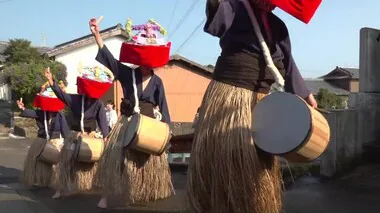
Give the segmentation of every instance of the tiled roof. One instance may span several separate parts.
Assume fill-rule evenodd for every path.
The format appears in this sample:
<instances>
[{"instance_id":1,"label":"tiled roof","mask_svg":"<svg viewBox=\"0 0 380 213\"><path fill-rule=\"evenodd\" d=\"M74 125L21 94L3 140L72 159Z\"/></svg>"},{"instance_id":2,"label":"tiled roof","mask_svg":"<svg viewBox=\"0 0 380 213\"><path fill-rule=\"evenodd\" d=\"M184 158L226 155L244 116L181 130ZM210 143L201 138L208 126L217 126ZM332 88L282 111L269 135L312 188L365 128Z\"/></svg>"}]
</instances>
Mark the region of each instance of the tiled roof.
<instances>
[{"instance_id":1,"label":"tiled roof","mask_svg":"<svg viewBox=\"0 0 380 213\"><path fill-rule=\"evenodd\" d=\"M359 69L357 68L348 68L338 67L338 65L335 69L325 75L324 75L318 78L327 79L345 79L349 78L350 79L354 79L358 80L359 78Z\"/></svg>"},{"instance_id":2,"label":"tiled roof","mask_svg":"<svg viewBox=\"0 0 380 213\"><path fill-rule=\"evenodd\" d=\"M329 90L329 92L331 92L337 95L348 95L349 93L349 91L345 90L334 85L322 79L305 79L305 81L307 88L311 91L313 95L315 95L320 91L318 90L323 88Z\"/></svg>"},{"instance_id":3,"label":"tiled roof","mask_svg":"<svg viewBox=\"0 0 380 213\"><path fill-rule=\"evenodd\" d=\"M212 72L213 74L213 69L203 65L197 63L184 57L177 54L170 56L170 62L181 62L187 65L187 66L191 66L196 68L208 76L212 77L211 76Z\"/></svg>"},{"instance_id":4,"label":"tiled roof","mask_svg":"<svg viewBox=\"0 0 380 213\"><path fill-rule=\"evenodd\" d=\"M357 68L340 68L344 70L345 70L350 73L350 74L353 79L359 79L359 69Z\"/></svg>"},{"instance_id":5,"label":"tiled roof","mask_svg":"<svg viewBox=\"0 0 380 213\"><path fill-rule=\"evenodd\" d=\"M47 53L49 57L51 57L70 51L74 49L94 43L95 43L95 40L92 34L89 34L82 37L63 43L56 46L49 51ZM111 27L100 31L101 36L102 35L103 39L115 36L120 36L126 38L127 38L127 36L123 29L123 28L121 24L117 24L117 25Z\"/></svg>"}]
</instances>

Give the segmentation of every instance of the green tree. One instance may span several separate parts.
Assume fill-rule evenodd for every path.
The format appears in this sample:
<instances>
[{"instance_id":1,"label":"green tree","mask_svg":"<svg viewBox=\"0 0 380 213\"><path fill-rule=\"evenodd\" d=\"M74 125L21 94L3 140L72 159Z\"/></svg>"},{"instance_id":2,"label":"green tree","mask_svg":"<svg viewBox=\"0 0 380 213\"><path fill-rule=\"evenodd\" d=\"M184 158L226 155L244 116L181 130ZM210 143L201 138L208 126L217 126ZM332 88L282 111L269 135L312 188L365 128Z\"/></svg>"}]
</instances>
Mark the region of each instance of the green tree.
<instances>
[{"instance_id":1,"label":"green tree","mask_svg":"<svg viewBox=\"0 0 380 213\"><path fill-rule=\"evenodd\" d=\"M28 41L23 39L17 39L13 40L10 40L10 44L6 50L6 54L8 55L7 62L3 71L6 77L8 83L10 83L12 91L12 98L15 100L22 97L26 106L28 107L32 107L33 100L35 96L40 90L42 85L47 81L43 73L45 68L49 66L53 75L56 80L63 80L67 85L66 78L67 74L65 65L59 62L50 60L45 56L41 55L36 48L29 46L32 44Z\"/></svg>"},{"instance_id":2,"label":"green tree","mask_svg":"<svg viewBox=\"0 0 380 213\"><path fill-rule=\"evenodd\" d=\"M215 68L214 65L212 65L210 64L206 66L207 68L214 69Z\"/></svg>"},{"instance_id":3,"label":"green tree","mask_svg":"<svg viewBox=\"0 0 380 213\"><path fill-rule=\"evenodd\" d=\"M335 94L328 91L328 89L321 88L318 93L316 97L316 99L318 103L318 107L324 109L342 109L346 106L344 98L341 97Z\"/></svg>"},{"instance_id":4,"label":"green tree","mask_svg":"<svg viewBox=\"0 0 380 213\"><path fill-rule=\"evenodd\" d=\"M7 56L6 61L7 64L11 63L13 64L25 62L36 61L43 59L37 48L31 46L31 42L25 39L10 39L9 41L9 45L4 52L4 55Z\"/></svg>"}]
</instances>

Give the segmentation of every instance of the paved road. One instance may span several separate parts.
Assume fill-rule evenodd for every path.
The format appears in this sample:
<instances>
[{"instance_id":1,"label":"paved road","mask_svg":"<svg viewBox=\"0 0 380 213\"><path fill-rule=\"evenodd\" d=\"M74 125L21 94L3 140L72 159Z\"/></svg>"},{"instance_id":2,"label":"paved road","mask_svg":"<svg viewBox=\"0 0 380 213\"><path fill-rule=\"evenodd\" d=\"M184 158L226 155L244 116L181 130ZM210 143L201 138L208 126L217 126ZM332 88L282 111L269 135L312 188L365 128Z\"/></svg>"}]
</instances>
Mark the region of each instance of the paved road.
<instances>
[{"instance_id":1,"label":"paved road","mask_svg":"<svg viewBox=\"0 0 380 213\"><path fill-rule=\"evenodd\" d=\"M183 208L183 191L185 176L183 172L177 172L173 173L174 184L177 189L177 195L170 198L153 204L137 205L122 209L104 210L97 209L95 206L99 198L97 194L76 196L58 200L51 199L53 192L48 189L36 189L28 190L18 183L18 176L22 167L24 156L31 141L24 139L4 139L0 141L0 209L7 208L9 213L87 213L85 212L94 213L108 212L112 213L125 212L180 212ZM317 179L310 177L302 178L285 193L285 213L358 213L362 212L369 213L380 213L380 165L367 165L359 168L351 174L341 179L332 181L325 183L320 183Z\"/></svg>"}]
</instances>

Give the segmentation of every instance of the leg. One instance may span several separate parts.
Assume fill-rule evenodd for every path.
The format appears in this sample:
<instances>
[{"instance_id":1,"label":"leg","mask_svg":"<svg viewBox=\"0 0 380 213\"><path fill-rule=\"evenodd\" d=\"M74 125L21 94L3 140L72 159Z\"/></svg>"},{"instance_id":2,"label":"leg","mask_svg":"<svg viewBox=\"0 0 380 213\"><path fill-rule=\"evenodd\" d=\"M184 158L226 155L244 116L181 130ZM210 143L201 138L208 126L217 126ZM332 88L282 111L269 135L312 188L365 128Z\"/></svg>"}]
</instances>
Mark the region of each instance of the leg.
<instances>
[{"instance_id":1,"label":"leg","mask_svg":"<svg viewBox=\"0 0 380 213\"><path fill-rule=\"evenodd\" d=\"M198 213L234 213L243 212L262 213L266 212L279 213L281 209L281 179L279 162L271 155L262 153L255 147L251 131L251 111L257 101L253 92L218 82L212 81L206 92L203 100L198 122L195 132L188 172L187 193L191 210Z\"/></svg>"},{"instance_id":2,"label":"leg","mask_svg":"<svg viewBox=\"0 0 380 213\"><path fill-rule=\"evenodd\" d=\"M97 206L97 207L105 209L106 207L107 209L107 200L106 196L102 196L102 197L99 202Z\"/></svg>"},{"instance_id":3,"label":"leg","mask_svg":"<svg viewBox=\"0 0 380 213\"><path fill-rule=\"evenodd\" d=\"M54 199L58 199L59 197L60 199L61 193L58 189L52 197Z\"/></svg>"}]
</instances>

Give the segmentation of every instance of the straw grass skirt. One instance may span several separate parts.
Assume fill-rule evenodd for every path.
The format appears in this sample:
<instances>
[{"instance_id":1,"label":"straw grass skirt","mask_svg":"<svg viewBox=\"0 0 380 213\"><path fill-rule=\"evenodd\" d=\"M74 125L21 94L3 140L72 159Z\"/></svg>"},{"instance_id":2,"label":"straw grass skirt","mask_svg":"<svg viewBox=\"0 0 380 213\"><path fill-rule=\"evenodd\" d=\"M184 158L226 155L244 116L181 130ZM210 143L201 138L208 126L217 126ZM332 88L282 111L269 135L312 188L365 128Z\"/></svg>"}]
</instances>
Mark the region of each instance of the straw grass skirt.
<instances>
[{"instance_id":1,"label":"straw grass skirt","mask_svg":"<svg viewBox=\"0 0 380 213\"><path fill-rule=\"evenodd\" d=\"M74 153L77 153L79 148L78 143L78 139L82 136L82 132L71 131L69 135L65 140L64 145L62 149L59 161L57 165L54 181L54 188L58 191L64 191L66 190L74 192L87 192L93 190L93 178L95 174L97 167L97 163L89 163L77 162ZM84 133L90 137L95 137L95 132L91 132L90 134Z\"/></svg>"},{"instance_id":2,"label":"straw grass skirt","mask_svg":"<svg viewBox=\"0 0 380 213\"><path fill-rule=\"evenodd\" d=\"M212 81L208 87L203 99L194 138L188 172L187 192L190 211L200 213L235 213L279 213L282 207L281 198L281 189L282 183L280 165L278 159L271 155L255 148L251 133L251 112L257 101L263 98L265 94L252 92L252 91L215 81Z\"/></svg>"},{"instance_id":3,"label":"straw grass skirt","mask_svg":"<svg viewBox=\"0 0 380 213\"><path fill-rule=\"evenodd\" d=\"M29 149L26 157L24 163L24 167L21 179L24 184L29 187L34 186L43 187L47 187L51 184L53 173L53 165L39 160L38 157L43 150L47 141L46 139L42 138L37 138L32 144Z\"/></svg>"},{"instance_id":4,"label":"straw grass skirt","mask_svg":"<svg viewBox=\"0 0 380 213\"><path fill-rule=\"evenodd\" d=\"M97 186L101 187L105 196L110 197L115 196L120 198L124 205L136 202L148 202L166 198L172 195L173 189L170 171L166 152L160 156L149 155L141 152L123 148L123 143L124 135L130 119L122 114L109 136L109 141L99 162L98 172L96 176L96 182Z\"/></svg>"}]
</instances>

